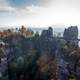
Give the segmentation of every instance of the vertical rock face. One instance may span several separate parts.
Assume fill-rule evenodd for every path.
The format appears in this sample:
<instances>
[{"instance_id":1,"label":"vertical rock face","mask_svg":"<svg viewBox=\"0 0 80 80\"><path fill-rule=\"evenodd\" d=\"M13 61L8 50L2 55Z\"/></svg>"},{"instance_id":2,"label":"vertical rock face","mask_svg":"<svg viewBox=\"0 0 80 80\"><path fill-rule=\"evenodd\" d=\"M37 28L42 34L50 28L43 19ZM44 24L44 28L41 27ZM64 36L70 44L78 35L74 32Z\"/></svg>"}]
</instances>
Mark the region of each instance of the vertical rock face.
<instances>
[{"instance_id":1,"label":"vertical rock face","mask_svg":"<svg viewBox=\"0 0 80 80\"><path fill-rule=\"evenodd\" d=\"M72 45L77 47L78 45L78 27L76 26L70 26L72 27L68 27L68 28L64 30L63 38L69 43Z\"/></svg>"},{"instance_id":2,"label":"vertical rock face","mask_svg":"<svg viewBox=\"0 0 80 80\"><path fill-rule=\"evenodd\" d=\"M48 35L49 37L53 37L53 31L52 27L49 27L48 30Z\"/></svg>"},{"instance_id":3,"label":"vertical rock face","mask_svg":"<svg viewBox=\"0 0 80 80\"><path fill-rule=\"evenodd\" d=\"M72 26L66 29L65 30L63 36L66 41L71 40L77 40L78 38L78 30L77 26Z\"/></svg>"},{"instance_id":4,"label":"vertical rock face","mask_svg":"<svg viewBox=\"0 0 80 80\"><path fill-rule=\"evenodd\" d=\"M44 37L50 38L53 37L53 31L52 27L49 27L48 30L43 30L41 36Z\"/></svg>"},{"instance_id":5,"label":"vertical rock face","mask_svg":"<svg viewBox=\"0 0 80 80\"><path fill-rule=\"evenodd\" d=\"M53 31L52 27L50 27L46 30L44 30L42 31L40 43L41 43L41 47L43 50L44 52L44 50L47 51L49 49L51 49L51 45L54 43L52 43L53 37Z\"/></svg>"},{"instance_id":6,"label":"vertical rock face","mask_svg":"<svg viewBox=\"0 0 80 80\"><path fill-rule=\"evenodd\" d=\"M56 48L56 41L54 37L53 36L53 31L52 27L50 27L46 30L43 30L38 42L38 44L40 44L39 48L41 53L43 54L44 52L48 52L48 54L54 56L54 55Z\"/></svg>"}]
</instances>

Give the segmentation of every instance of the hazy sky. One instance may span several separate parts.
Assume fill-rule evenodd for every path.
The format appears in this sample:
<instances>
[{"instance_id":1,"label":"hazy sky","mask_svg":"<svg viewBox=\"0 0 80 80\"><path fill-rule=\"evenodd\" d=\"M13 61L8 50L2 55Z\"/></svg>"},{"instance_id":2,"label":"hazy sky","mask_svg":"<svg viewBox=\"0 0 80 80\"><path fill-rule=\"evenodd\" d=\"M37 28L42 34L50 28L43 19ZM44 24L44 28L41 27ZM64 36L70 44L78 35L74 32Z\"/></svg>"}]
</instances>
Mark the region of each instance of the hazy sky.
<instances>
[{"instance_id":1,"label":"hazy sky","mask_svg":"<svg viewBox=\"0 0 80 80\"><path fill-rule=\"evenodd\" d=\"M80 25L80 0L0 0L0 25L2 26L6 25L6 26L8 25L12 26L16 25L14 26L23 25L39 26L47 26L55 24L68 25Z\"/></svg>"}]
</instances>

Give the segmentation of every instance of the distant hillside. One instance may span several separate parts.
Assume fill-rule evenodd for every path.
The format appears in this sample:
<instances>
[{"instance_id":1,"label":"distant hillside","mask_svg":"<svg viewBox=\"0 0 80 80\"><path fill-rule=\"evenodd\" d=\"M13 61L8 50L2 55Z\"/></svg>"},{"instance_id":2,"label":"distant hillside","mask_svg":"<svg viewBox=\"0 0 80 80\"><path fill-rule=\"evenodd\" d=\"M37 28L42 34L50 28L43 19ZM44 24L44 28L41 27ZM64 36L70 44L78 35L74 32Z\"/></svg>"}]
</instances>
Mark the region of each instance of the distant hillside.
<instances>
[{"instance_id":1,"label":"distant hillside","mask_svg":"<svg viewBox=\"0 0 80 80\"><path fill-rule=\"evenodd\" d=\"M63 34L65 28L69 27L68 26L62 25L52 25L54 35L55 33L59 33ZM40 34L41 34L42 30L49 28L47 27L40 27L42 28L35 27L30 28L34 31L34 34L37 30L39 33ZM2 27L1 25L0 30L1 31L9 29L9 27ZM80 28L78 26L79 35L79 39L80 37ZM19 25L18 28L20 27ZM14 27L10 27L13 28L14 28ZM17 27L15 27L15 28L16 28Z\"/></svg>"}]
</instances>

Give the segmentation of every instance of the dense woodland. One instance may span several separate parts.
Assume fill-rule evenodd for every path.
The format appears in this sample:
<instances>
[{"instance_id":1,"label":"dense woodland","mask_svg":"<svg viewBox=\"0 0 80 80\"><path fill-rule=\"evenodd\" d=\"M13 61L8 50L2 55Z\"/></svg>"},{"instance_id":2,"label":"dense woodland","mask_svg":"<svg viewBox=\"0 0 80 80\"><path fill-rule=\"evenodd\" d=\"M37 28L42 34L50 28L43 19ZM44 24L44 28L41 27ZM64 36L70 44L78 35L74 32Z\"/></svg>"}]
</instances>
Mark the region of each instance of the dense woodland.
<instances>
[{"instance_id":1,"label":"dense woodland","mask_svg":"<svg viewBox=\"0 0 80 80\"><path fill-rule=\"evenodd\" d=\"M6 30L7 31L0 32L0 76L1 80L68 80L72 79L76 80L80 80L80 49L78 43L79 43L78 34L78 28L77 26L73 26L69 27L64 30L63 37L59 36L61 35L53 36L54 32L54 31L51 26L47 29L42 31L40 35L39 32L33 33L35 32L30 29L27 29L23 26L19 29L16 28L16 31L14 31L10 29Z\"/></svg>"}]
</instances>

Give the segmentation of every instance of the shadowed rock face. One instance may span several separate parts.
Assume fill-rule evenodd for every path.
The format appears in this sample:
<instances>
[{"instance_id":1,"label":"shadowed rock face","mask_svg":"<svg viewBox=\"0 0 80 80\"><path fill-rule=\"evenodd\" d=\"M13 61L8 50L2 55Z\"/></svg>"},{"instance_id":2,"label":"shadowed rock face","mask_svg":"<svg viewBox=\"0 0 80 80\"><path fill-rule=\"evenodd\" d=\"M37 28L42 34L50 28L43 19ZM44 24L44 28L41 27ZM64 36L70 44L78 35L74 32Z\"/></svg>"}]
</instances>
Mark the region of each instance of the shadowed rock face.
<instances>
[{"instance_id":1,"label":"shadowed rock face","mask_svg":"<svg viewBox=\"0 0 80 80\"><path fill-rule=\"evenodd\" d=\"M44 37L50 38L53 37L53 31L52 27L49 27L48 30L43 30L41 36Z\"/></svg>"},{"instance_id":2,"label":"shadowed rock face","mask_svg":"<svg viewBox=\"0 0 80 80\"><path fill-rule=\"evenodd\" d=\"M68 27L68 28L64 30L63 36L64 40L66 40L70 45L75 46L77 47L78 45L78 27L76 26L70 26L72 27Z\"/></svg>"},{"instance_id":3,"label":"shadowed rock face","mask_svg":"<svg viewBox=\"0 0 80 80\"><path fill-rule=\"evenodd\" d=\"M77 40L78 38L78 30L77 26L72 26L66 29L65 30L63 35L64 39L68 41L69 40Z\"/></svg>"}]
</instances>

